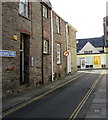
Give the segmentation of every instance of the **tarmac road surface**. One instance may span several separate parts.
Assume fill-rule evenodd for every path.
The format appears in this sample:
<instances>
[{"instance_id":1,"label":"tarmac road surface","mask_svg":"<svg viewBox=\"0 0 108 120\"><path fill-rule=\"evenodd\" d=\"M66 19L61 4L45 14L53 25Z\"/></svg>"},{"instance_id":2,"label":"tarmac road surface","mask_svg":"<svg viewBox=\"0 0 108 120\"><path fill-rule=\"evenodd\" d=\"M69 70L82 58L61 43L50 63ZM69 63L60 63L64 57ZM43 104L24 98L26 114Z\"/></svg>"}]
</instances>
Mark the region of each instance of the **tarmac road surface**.
<instances>
[{"instance_id":1,"label":"tarmac road surface","mask_svg":"<svg viewBox=\"0 0 108 120\"><path fill-rule=\"evenodd\" d=\"M17 118L60 118L73 119L74 120L74 118L84 118L88 110L89 109L93 99L98 86L103 76L103 70L89 70L83 75L79 77L75 80L57 89L45 96L44 96L41 98L32 102L33 103L28 104L20 109L10 114L4 118L11 118L11 120Z\"/></svg>"}]
</instances>

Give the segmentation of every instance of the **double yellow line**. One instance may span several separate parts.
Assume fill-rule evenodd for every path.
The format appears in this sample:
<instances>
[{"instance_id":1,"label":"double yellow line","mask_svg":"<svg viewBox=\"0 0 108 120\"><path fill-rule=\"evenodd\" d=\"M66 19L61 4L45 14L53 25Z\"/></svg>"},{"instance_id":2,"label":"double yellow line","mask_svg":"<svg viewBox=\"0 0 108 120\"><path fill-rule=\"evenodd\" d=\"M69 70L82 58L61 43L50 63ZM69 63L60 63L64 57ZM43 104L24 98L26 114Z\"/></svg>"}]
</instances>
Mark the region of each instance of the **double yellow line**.
<instances>
[{"instance_id":1,"label":"double yellow line","mask_svg":"<svg viewBox=\"0 0 108 120\"><path fill-rule=\"evenodd\" d=\"M43 94L39 96L34 98L31 100L30 100L23 104L13 109L8 111L2 115L0 115L0 119L2 117L3 118L12 113L18 110L31 103L34 101L35 101L49 94L57 89L58 89L71 82L75 80L85 74L86 73L83 73L74 78L56 87L55 87L47 92L46 92Z\"/></svg>"},{"instance_id":2,"label":"double yellow line","mask_svg":"<svg viewBox=\"0 0 108 120\"><path fill-rule=\"evenodd\" d=\"M69 120L74 120L78 114L85 103L94 89L99 81L103 74L105 74L105 70L104 72L103 70L101 74L98 78L93 84L89 90L86 94L85 96L75 110L70 117Z\"/></svg>"}]
</instances>

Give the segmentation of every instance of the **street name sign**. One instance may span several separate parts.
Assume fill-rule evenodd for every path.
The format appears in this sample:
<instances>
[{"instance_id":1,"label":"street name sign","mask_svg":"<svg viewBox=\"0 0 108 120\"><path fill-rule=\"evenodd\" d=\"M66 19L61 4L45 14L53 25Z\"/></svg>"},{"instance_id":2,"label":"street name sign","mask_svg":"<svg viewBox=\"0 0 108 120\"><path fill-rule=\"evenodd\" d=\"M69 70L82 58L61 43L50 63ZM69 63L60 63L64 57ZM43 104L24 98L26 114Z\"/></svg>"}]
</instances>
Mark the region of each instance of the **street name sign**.
<instances>
[{"instance_id":1,"label":"street name sign","mask_svg":"<svg viewBox=\"0 0 108 120\"><path fill-rule=\"evenodd\" d=\"M2 50L0 50L0 56L5 57L16 57L16 52L14 51Z\"/></svg>"}]
</instances>

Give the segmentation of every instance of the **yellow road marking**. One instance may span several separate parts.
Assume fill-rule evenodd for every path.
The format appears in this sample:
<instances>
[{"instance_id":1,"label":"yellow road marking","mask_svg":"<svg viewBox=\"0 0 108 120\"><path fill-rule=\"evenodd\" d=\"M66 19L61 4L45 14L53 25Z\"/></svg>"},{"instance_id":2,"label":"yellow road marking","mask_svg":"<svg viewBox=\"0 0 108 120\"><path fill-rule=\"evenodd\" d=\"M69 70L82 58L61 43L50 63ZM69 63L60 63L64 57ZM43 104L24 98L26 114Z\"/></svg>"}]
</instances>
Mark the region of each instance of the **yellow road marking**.
<instances>
[{"instance_id":1,"label":"yellow road marking","mask_svg":"<svg viewBox=\"0 0 108 120\"><path fill-rule=\"evenodd\" d=\"M74 120L78 114L85 103L94 89L99 81L103 73L104 75L105 71L102 71L101 75L100 75L96 81L94 82L92 86L86 94L82 101L80 103L70 117L69 120L72 120L70 119Z\"/></svg>"},{"instance_id":2,"label":"yellow road marking","mask_svg":"<svg viewBox=\"0 0 108 120\"><path fill-rule=\"evenodd\" d=\"M37 97L36 97L31 100L30 100L24 104L17 107L3 114L3 115L0 115L0 118L2 116L2 118L3 118L8 115L16 111L29 104L32 103L32 102L37 100L47 95L57 89L58 89L71 82L84 75L86 73L82 73L84 74L81 74L74 78L56 87L51 90L50 90L47 92Z\"/></svg>"}]
</instances>

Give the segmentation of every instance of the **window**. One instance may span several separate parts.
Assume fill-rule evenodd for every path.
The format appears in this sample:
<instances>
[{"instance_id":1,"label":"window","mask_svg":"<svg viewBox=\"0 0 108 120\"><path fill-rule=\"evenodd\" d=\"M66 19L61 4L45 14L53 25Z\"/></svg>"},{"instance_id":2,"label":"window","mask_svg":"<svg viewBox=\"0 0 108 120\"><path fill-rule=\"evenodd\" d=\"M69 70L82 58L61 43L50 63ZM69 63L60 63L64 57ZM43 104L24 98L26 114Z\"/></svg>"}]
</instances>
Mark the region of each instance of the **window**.
<instances>
[{"instance_id":1,"label":"window","mask_svg":"<svg viewBox=\"0 0 108 120\"><path fill-rule=\"evenodd\" d=\"M101 56L94 56L94 65L100 65L101 64L100 57Z\"/></svg>"},{"instance_id":2,"label":"window","mask_svg":"<svg viewBox=\"0 0 108 120\"><path fill-rule=\"evenodd\" d=\"M67 26L67 34L69 34L69 26Z\"/></svg>"},{"instance_id":3,"label":"window","mask_svg":"<svg viewBox=\"0 0 108 120\"><path fill-rule=\"evenodd\" d=\"M24 16L27 17L28 17L28 0L20 0L19 7L19 13Z\"/></svg>"},{"instance_id":4,"label":"window","mask_svg":"<svg viewBox=\"0 0 108 120\"><path fill-rule=\"evenodd\" d=\"M43 8L43 17L48 18L48 10L44 5Z\"/></svg>"},{"instance_id":5,"label":"window","mask_svg":"<svg viewBox=\"0 0 108 120\"><path fill-rule=\"evenodd\" d=\"M43 47L43 53L48 54L48 48L49 44L47 40L44 40Z\"/></svg>"},{"instance_id":6,"label":"window","mask_svg":"<svg viewBox=\"0 0 108 120\"><path fill-rule=\"evenodd\" d=\"M93 65L93 57L87 57L85 58L86 60L86 68L88 66L89 67Z\"/></svg>"},{"instance_id":7,"label":"window","mask_svg":"<svg viewBox=\"0 0 108 120\"><path fill-rule=\"evenodd\" d=\"M92 51L84 51L85 55L86 54L92 53Z\"/></svg>"},{"instance_id":8,"label":"window","mask_svg":"<svg viewBox=\"0 0 108 120\"><path fill-rule=\"evenodd\" d=\"M60 33L60 19L57 15L56 17L56 21L57 33Z\"/></svg>"},{"instance_id":9,"label":"window","mask_svg":"<svg viewBox=\"0 0 108 120\"><path fill-rule=\"evenodd\" d=\"M57 64L60 64L61 62L61 45L59 44L57 44Z\"/></svg>"}]
</instances>

